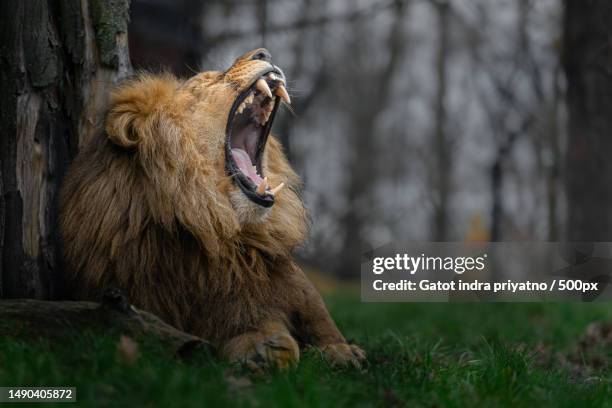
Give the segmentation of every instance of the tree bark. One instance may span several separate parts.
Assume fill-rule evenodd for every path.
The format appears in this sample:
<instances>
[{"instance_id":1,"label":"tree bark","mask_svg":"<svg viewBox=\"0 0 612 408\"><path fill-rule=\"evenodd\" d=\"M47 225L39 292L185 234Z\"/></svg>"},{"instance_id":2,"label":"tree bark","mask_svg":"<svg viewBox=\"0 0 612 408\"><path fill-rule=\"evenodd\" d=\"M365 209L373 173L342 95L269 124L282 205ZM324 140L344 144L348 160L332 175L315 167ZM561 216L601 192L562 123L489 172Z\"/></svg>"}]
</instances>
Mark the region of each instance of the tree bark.
<instances>
[{"instance_id":1,"label":"tree bark","mask_svg":"<svg viewBox=\"0 0 612 408\"><path fill-rule=\"evenodd\" d=\"M60 182L69 161L76 153L81 142L99 131L110 86L128 75L131 71L127 44L128 0L93 0L67 1L26 0L0 2L1 27L0 32L0 124L2 135L0 141L0 297L58 298L62 295L56 201Z\"/></svg>"},{"instance_id":2,"label":"tree bark","mask_svg":"<svg viewBox=\"0 0 612 408\"><path fill-rule=\"evenodd\" d=\"M568 146L566 160L565 179L568 203L568 224L567 236L570 241L612 241L612 131L612 3L606 0L565 0L564 34L564 64L567 80L567 95L569 118Z\"/></svg>"}]
</instances>

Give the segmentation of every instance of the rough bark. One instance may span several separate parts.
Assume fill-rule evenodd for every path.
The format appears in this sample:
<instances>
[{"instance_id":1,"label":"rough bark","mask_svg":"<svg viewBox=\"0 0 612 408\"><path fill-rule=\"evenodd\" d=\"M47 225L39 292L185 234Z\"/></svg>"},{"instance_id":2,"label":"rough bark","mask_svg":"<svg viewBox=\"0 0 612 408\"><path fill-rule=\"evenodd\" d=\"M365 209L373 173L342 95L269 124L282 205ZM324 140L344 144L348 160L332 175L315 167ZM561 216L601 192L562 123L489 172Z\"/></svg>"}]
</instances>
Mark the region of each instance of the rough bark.
<instances>
[{"instance_id":1,"label":"rough bark","mask_svg":"<svg viewBox=\"0 0 612 408\"><path fill-rule=\"evenodd\" d=\"M564 41L564 66L567 78L567 99L569 118L569 129L565 176L568 204L568 240L573 241L612 241L612 162L610 158L612 148L612 3L606 0L565 0Z\"/></svg>"},{"instance_id":2,"label":"rough bark","mask_svg":"<svg viewBox=\"0 0 612 408\"><path fill-rule=\"evenodd\" d=\"M56 298L62 294L56 221L57 217L56 202L59 185L69 160L75 155L81 142L99 130L110 86L128 75L130 68L127 44L128 0L92 0L70 1L25 0L0 2L0 94L0 123L2 135L0 141L0 297Z\"/></svg>"}]
</instances>

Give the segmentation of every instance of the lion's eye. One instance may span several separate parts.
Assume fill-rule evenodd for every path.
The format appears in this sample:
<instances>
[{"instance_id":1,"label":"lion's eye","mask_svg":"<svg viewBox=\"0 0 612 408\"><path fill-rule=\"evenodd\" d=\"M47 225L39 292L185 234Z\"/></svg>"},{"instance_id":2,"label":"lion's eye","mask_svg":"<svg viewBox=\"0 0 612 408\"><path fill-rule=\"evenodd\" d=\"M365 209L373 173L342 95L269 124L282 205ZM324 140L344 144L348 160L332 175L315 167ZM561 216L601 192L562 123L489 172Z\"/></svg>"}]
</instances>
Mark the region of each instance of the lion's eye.
<instances>
[{"instance_id":1,"label":"lion's eye","mask_svg":"<svg viewBox=\"0 0 612 408\"><path fill-rule=\"evenodd\" d=\"M259 60L268 61L268 63L271 59L271 55L265 50L260 50L252 56L251 60Z\"/></svg>"}]
</instances>

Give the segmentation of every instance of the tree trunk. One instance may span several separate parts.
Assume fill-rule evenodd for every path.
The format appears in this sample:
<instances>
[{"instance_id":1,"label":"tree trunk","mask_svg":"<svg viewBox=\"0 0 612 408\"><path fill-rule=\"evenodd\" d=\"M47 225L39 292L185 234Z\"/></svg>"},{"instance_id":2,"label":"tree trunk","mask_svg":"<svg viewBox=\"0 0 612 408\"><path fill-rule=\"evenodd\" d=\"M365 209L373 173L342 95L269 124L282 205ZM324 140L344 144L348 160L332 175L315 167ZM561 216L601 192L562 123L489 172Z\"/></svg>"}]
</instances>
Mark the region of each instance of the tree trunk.
<instances>
[{"instance_id":1,"label":"tree trunk","mask_svg":"<svg viewBox=\"0 0 612 408\"><path fill-rule=\"evenodd\" d=\"M25 0L0 2L1 27L0 32L1 55L0 74L0 123L2 135L0 139L0 297L58 298L62 295L56 201L60 182L69 161L76 153L81 142L101 128L102 113L105 108L109 86L128 75L130 67L127 43L128 0L92 0L70 1Z\"/></svg>"},{"instance_id":2,"label":"tree trunk","mask_svg":"<svg viewBox=\"0 0 612 408\"><path fill-rule=\"evenodd\" d=\"M348 181L346 189L346 195L349 205L340 222L343 227L344 235L342 246L335 268L337 277L346 278L351 278L359 273L359 264L351 265L346 264L345 259L360 259L363 248L367 243L363 234L364 228L372 217L371 212L375 198L372 187L376 184L378 175L375 163L371 158L376 154L376 120L388 106L392 92L392 81L399 68L406 49L406 39L404 27L406 16L411 5L403 0L395 0L393 4L394 20L390 28L387 46L389 53L388 63L380 69L376 76L370 76L360 91L365 93L363 98L356 98L353 107L353 124L352 139L353 149L348 165L350 175ZM354 39L358 44L359 40L356 34ZM362 104L362 100L368 100L368 104ZM375 85L370 89L371 84Z\"/></svg>"},{"instance_id":3,"label":"tree trunk","mask_svg":"<svg viewBox=\"0 0 612 408\"><path fill-rule=\"evenodd\" d=\"M185 77L190 76L199 69L210 42L206 39L202 29L202 18L209 3L199 0L131 0L129 32L129 45L131 62L135 70L142 69L154 71L166 69L178 76Z\"/></svg>"},{"instance_id":4,"label":"tree trunk","mask_svg":"<svg viewBox=\"0 0 612 408\"><path fill-rule=\"evenodd\" d=\"M438 16L438 46L435 66L437 85L437 89L434 103L435 123L435 128L433 142L433 150L435 154L434 186L436 193L434 206L433 241L443 242L448 239L448 211L450 195L450 174L452 167L450 149L450 141L447 132L447 111L445 102L447 91L447 71L449 47L449 5L446 0L440 0L433 3Z\"/></svg>"},{"instance_id":5,"label":"tree trunk","mask_svg":"<svg viewBox=\"0 0 612 408\"><path fill-rule=\"evenodd\" d=\"M554 242L560 240L559 227L559 204L558 204L561 179L560 174L560 169L562 160L559 123L559 109L562 98L561 83L560 84L561 72L560 67L556 67L553 76L553 94L548 133L547 137L550 147L552 155L550 165L547 170L547 193L548 215L548 241Z\"/></svg>"},{"instance_id":6,"label":"tree trunk","mask_svg":"<svg viewBox=\"0 0 612 408\"><path fill-rule=\"evenodd\" d=\"M0 300L0 336L24 339L45 338L68 345L83 332L88 331L111 333L122 333L130 336L139 341L154 337L171 353L180 357L189 357L195 353L211 355L215 352L211 345L199 337L180 331L164 322L153 314L133 308L126 303L127 308L122 309L106 301L102 304L82 301L46 301L26 299Z\"/></svg>"},{"instance_id":7,"label":"tree trunk","mask_svg":"<svg viewBox=\"0 0 612 408\"><path fill-rule=\"evenodd\" d=\"M568 202L568 240L573 241L612 241L612 123L612 3L607 0L565 0L564 40L564 65L568 86L567 93L569 117L569 130L565 177Z\"/></svg>"},{"instance_id":8,"label":"tree trunk","mask_svg":"<svg viewBox=\"0 0 612 408\"><path fill-rule=\"evenodd\" d=\"M503 167L505 157L504 156L501 149L497 149L496 157L490 171L491 195L491 218L490 241L497 242L501 240L502 233L503 209L502 205L503 201L502 189L504 176Z\"/></svg>"}]
</instances>

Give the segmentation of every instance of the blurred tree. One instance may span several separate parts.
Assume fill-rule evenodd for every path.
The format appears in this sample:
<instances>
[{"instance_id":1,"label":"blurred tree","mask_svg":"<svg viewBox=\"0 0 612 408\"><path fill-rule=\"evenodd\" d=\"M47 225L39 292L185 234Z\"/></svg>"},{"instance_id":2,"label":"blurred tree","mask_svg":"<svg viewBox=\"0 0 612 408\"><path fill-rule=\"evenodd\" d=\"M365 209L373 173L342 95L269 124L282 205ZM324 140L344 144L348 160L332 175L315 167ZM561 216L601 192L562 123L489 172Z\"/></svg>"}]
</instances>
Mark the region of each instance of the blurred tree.
<instances>
[{"instance_id":1,"label":"blurred tree","mask_svg":"<svg viewBox=\"0 0 612 408\"><path fill-rule=\"evenodd\" d=\"M406 47L406 35L404 27L410 3L408 0L394 0L392 9L393 18L385 45L388 53L388 61L378 66L371 63L371 55L367 48L362 46L364 39L359 37L368 34L356 24L352 40L356 43L350 48L352 63L350 68L356 71L348 74L354 78L346 79L355 85L348 97L352 100L346 107L353 119L351 123L351 141L352 151L348 156L348 179L345 192L348 205L340 218L341 228L344 234L340 252L336 259L336 274L341 277L354 277L358 269L353 269L346 264L347 259L359 260L364 242L364 228L371 219L373 206L374 190L378 176L376 165L376 127L378 117L388 108L392 93L393 81L402 61Z\"/></svg>"},{"instance_id":2,"label":"blurred tree","mask_svg":"<svg viewBox=\"0 0 612 408\"><path fill-rule=\"evenodd\" d=\"M433 141L433 150L435 158L435 167L432 187L434 195L433 241L445 242L448 237L448 211L451 185L450 178L452 167L451 142L447 130L447 111L446 107L447 85L447 71L449 48L449 4L447 0L434 0L432 3L437 13L438 23L437 27L438 35L437 53L435 63L436 80L437 88L433 107L435 127Z\"/></svg>"},{"instance_id":3,"label":"blurred tree","mask_svg":"<svg viewBox=\"0 0 612 408\"><path fill-rule=\"evenodd\" d=\"M257 0L257 4L256 9L259 25L259 29L261 37L261 46L266 48L267 40L267 31L269 24L268 19L269 21L268 14L268 0Z\"/></svg>"},{"instance_id":4,"label":"blurred tree","mask_svg":"<svg viewBox=\"0 0 612 408\"><path fill-rule=\"evenodd\" d=\"M479 88L482 109L493 135L493 159L489 169L489 182L491 194L490 217L490 241L501 241L513 237L503 228L512 224L512 216L504 206L507 199L505 184L510 177L512 168L521 167L513 156L517 143L529 140L539 161L538 174L532 175L531 184L536 184L541 175L546 186L545 198L547 205L548 238L556 238L558 224L557 211L560 145L558 130L559 115L557 110L560 96L557 58L552 66L550 92L546 85L546 68L538 58L540 50L534 49L534 39L530 32L530 17L533 13L534 2L530 0L518 0L511 5L515 8L516 19L513 23L513 36L507 39L507 51L488 54L483 49L483 44L490 43L489 34L476 26L465 27L471 31L475 40L469 44L472 58L487 80L486 86ZM489 21L495 10L479 7L480 22ZM550 111L549 117L537 113ZM537 193L535 188L529 192L536 197ZM524 237L532 236L524 232Z\"/></svg>"},{"instance_id":5,"label":"blurred tree","mask_svg":"<svg viewBox=\"0 0 612 408\"><path fill-rule=\"evenodd\" d=\"M130 56L134 69L145 69L154 70L167 69L179 76L191 76L194 71L198 71L209 44L206 40L202 28L202 17L208 2L197 0L132 0L130 8L129 40Z\"/></svg>"},{"instance_id":6,"label":"blurred tree","mask_svg":"<svg viewBox=\"0 0 612 408\"><path fill-rule=\"evenodd\" d=\"M570 241L612 241L612 162L610 158L612 148L612 2L605 0L591 0L587 2L579 0L565 0L564 39L564 66L567 78L567 102L569 113L569 129L565 176L568 204L568 226L567 236Z\"/></svg>"},{"instance_id":7,"label":"blurred tree","mask_svg":"<svg viewBox=\"0 0 612 408\"><path fill-rule=\"evenodd\" d=\"M554 70L553 75L552 97L550 109L550 118L547 129L547 141L549 145L551 153L551 159L547 169L547 192L548 214L548 241L558 241L560 238L559 204L560 190L562 190L561 168L562 158L561 137L560 114L560 106L564 101L564 95L562 89L562 77L560 63Z\"/></svg>"},{"instance_id":8,"label":"blurred tree","mask_svg":"<svg viewBox=\"0 0 612 408\"><path fill-rule=\"evenodd\" d=\"M127 45L128 0L116 0L104 2L98 0L66 1L29 0L0 2L0 57L0 123L2 136L0 140L0 243L0 297L23 297L52 298L60 296L62 291L56 223L57 219L56 202L59 184L70 158L74 156L81 142L100 129L100 117L106 105L109 85L127 76L131 70Z\"/></svg>"},{"instance_id":9,"label":"blurred tree","mask_svg":"<svg viewBox=\"0 0 612 408\"><path fill-rule=\"evenodd\" d=\"M291 111L298 112L300 116L305 115L312 104L315 100L320 90L325 88L328 78L328 72L329 68L324 62L318 68L313 76L309 90L305 90L297 97L292 99ZM307 42L306 40L309 28L309 25L302 25L295 37L293 48L293 63L289 71L285 71L290 81L295 82L302 78L309 59L305 57ZM296 159L292 153L291 144L291 140L292 130L296 127L296 122L300 118L296 115L291 116L286 114L278 117L275 121L275 134L284 146L285 152L290 161L295 165ZM320 12L324 11L325 3L312 0L302 0L302 10L300 14L305 18L309 18L315 9ZM324 31L320 29L313 34L316 38L315 41L322 41ZM262 36L264 39L266 30L262 29ZM325 49L320 49L323 55ZM325 61L324 54L321 60Z\"/></svg>"}]
</instances>

